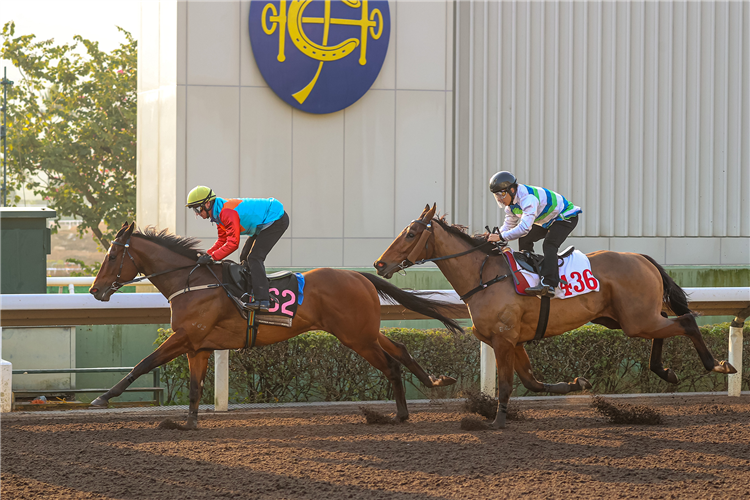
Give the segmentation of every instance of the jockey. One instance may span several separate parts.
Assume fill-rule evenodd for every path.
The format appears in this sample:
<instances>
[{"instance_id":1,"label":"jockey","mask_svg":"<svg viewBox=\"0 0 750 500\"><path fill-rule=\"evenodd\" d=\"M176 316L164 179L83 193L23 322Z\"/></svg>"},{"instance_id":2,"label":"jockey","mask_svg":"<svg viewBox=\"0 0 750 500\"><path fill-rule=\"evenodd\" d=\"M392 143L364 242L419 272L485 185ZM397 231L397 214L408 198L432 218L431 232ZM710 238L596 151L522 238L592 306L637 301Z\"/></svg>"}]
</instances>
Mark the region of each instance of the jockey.
<instances>
[{"instance_id":1,"label":"jockey","mask_svg":"<svg viewBox=\"0 0 750 500\"><path fill-rule=\"evenodd\" d=\"M273 198L242 198L224 199L216 196L209 187L197 186L188 194L186 207L193 209L196 214L217 224L218 230L218 241L204 254L199 257L198 264L207 264L214 260L222 260L238 248L241 234L249 236L240 254L240 261L250 272L252 277L253 301L246 304L247 308L267 312L270 307L269 287L264 265L265 258L289 226L289 218L281 202Z\"/></svg>"},{"instance_id":2,"label":"jockey","mask_svg":"<svg viewBox=\"0 0 750 500\"><path fill-rule=\"evenodd\" d=\"M515 176L506 170L492 175L489 186L499 206L505 210L504 224L500 229L500 234L490 234L487 241L507 241L519 239L519 250L533 252L534 242L544 238L543 247L544 258L541 268L541 279L539 285L525 289L527 293L553 296L560 280L557 263L557 252L564 241L577 225L578 217L582 210L565 199L562 195L544 188L518 184Z\"/></svg>"}]
</instances>

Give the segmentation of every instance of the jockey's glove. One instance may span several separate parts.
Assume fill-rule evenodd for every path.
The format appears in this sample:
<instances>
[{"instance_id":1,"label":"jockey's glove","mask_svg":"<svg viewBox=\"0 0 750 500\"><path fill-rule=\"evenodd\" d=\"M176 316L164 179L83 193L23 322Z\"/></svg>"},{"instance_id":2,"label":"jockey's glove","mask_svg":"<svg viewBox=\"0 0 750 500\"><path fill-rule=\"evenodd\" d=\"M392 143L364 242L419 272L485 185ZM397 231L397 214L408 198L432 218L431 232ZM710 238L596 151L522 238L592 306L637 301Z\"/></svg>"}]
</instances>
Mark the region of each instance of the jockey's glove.
<instances>
[{"instance_id":1,"label":"jockey's glove","mask_svg":"<svg viewBox=\"0 0 750 500\"><path fill-rule=\"evenodd\" d=\"M206 265L212 263L213 263L213 259L211 255L207 254L203 254L198 258L197 263L199 265Z\"/></svg>"}]
</instances>

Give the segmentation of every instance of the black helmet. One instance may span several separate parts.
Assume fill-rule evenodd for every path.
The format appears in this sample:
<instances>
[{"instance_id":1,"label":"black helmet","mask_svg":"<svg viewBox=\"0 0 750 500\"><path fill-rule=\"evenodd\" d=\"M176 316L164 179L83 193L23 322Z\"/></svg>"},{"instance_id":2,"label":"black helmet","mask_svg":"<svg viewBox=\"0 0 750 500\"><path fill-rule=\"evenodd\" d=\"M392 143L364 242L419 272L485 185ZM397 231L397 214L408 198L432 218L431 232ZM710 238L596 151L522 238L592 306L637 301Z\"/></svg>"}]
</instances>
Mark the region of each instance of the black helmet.
<instances>
[{"instance_id":1,"label":"black helmet","mask_svg":"<svg viewBox=\"0 0 750 500\"><path fill-rule=\"evenodd\" d=\"M516 185L517 183L516 177L511 173L506 171L502 171L493 175L491 179L489 184L489 188L491 192L496 193L500 191L506 191L512 186Z\"/></svg>"}]
</instances>

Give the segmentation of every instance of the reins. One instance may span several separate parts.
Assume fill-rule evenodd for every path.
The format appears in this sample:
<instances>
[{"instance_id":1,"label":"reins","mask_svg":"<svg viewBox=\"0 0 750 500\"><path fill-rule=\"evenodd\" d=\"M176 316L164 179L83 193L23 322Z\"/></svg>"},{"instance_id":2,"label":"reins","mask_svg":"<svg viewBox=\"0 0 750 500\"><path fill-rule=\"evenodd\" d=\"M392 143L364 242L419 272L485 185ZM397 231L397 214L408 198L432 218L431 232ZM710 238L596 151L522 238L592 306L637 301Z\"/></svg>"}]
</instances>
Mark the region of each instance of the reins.
<instances>
[{"instance_id":1,"label":"reins","mask_svg":"<svg viewBox=\"0 0 750 500\"><path fill-rule=\"evenodd\" d=\"M123 282L119 281L124 263L125 254L131 259L137 272L141 272L129 251L131 238L129 237L125 244L113 240L112 244L125 247L124 249L116 280L112 283L111 287L116 292L121 288L126 285L139 282L149 278L158 276L181 270L192 268L188 275L185 288L169 296L168 301L170 302L175 297L187 292L205 289L222 287L231 301L232 296L225 284L219 279L210 266L206 266L216 280L217 284L199 285L191 288L189 283L192 273L201 266L198 264L184 266L142 276L129 281ZM246 334L245 348L254 346L256 339L258 330L254 311L248 315L248 324ZM249 337L252 329L252 339Z\"/></svg>"},{"instance_id":2,"label":"reins","mask_svg":"<svg viewBox=\"0 0 750 500\"><path fill-rule=\"evenodd\" d=\"M494 242L487 241L479 245L458 253L439 257L424 259L412 262L411 257L415 259L417 255L428 248L429 236L433 235L432 228L432 223L427 223L421 220L417 219L411 223L418 223L426 226L419 241L413 250L404 261L399 264L399 270L404 270L415 265L420 265L431 262L435 262L459 257L490 246L495 246ZM491 285L506 279L509 275L498 275L491 280L485 283L482 280L483 269L490 255L488 252L480 267L479 278L480 284L476 287L468 292L460 296L460 300L464 301L476 293L485 289ZM421 244L424 240L424 245Z\"/></svg>"},{"instance_id":3,"label":"reins","mask_svg":"<svg viewBox=\"0 0 750 500\"><path fill-rule=\"evenodd\" d=\"M123 282L119 281L123 267L125 255L129 256L135 267L137 272L143 274L138 267L129 251L130 243L130 236L125 244L115 241L111 242L114 245L124 246L124 249L116 280L112 283L111 288L117 291L124 286L142 281L150 278L180 270L187 269L192 267L197 268L198 266L189 265L150 274L135 278L129 281Z\"/></svg>"}]
</instances>

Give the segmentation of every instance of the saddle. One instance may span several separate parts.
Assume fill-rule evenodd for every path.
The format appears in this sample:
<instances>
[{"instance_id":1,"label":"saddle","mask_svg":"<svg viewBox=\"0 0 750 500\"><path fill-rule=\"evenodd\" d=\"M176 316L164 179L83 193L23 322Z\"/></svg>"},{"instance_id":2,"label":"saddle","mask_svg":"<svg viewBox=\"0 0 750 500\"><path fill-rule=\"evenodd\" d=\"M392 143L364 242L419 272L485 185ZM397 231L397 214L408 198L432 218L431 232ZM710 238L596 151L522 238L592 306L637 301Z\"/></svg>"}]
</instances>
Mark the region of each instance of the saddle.
<instances>
[{"instance_id":1,"label":"saddle","mask_svg":"<svg viewBox=\"0 0 750 500\"><path fill-rule=\"evenodd\" d=\"M544 259L543 255L536 254L526 251L515 252L514 250L513 255L519 267L529 272L540 275L541 266ZM558 259L563 259L571 254L575 249L575 247L571 245L558 253ZM558 261L558 267L560 264Z\"/></svg>"},{"instance_id":2,"label":"saddle","mask_svg":"<svg viewBox=\"0 0 750 500\"><path fill-rule=\"evenodd\" d=\"M222 281L243 318L247 319L248 312L244 307L242 298L252 292L252 276L248 269L244 266L228 260L222 260ZM278 307L278 298L271 296L271 302L276 304L276 307L267 313L260 313L256 315L258 322L264 324L269 324L289 327L293 316L296 311L296 301L293 305L293 311L286 307L282 309ZM273 290L297 289L297 280L295 274L290 271L281 271L267 275L269 286L278 285ZM291 310L292 314L288 315Z\"/></svg>"}]
</instances>

